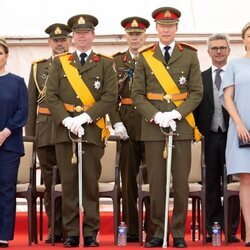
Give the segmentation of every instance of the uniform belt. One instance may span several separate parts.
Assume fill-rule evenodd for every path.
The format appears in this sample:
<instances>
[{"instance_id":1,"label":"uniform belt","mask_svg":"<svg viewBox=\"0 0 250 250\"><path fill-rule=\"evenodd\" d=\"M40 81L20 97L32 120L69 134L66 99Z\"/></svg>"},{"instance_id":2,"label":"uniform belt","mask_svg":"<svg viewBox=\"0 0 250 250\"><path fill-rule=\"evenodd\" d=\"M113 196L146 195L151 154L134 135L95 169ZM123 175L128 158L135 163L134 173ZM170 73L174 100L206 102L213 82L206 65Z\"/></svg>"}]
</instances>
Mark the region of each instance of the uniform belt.
<instances>
[{"instance_id":1,"label":"uniform belt","mask_svg":"<svg viewBox=\"0 0 250 250\"><path fill-rule=\"evenodd\" d=\"M150 92L146 94L147 99L152 100L157 100L161 101L165 100L169 102L171 101L169 100L176 101L184 100L188 97L188 93L186 92L178 94L174 94L170 95L171 94L165 94L165 95L162 93L150 93Z\"/></svg>"},{"instance_id":2,"label":"uniform belt","mask_svg":"<svg viewBox=\"0 0 250 250\"><path fill-rule=\"evenodd\" d=\"M81 105L83 106L77 105L77 106L70 104L64 103L64 106L67 111L72 112L84 112L88 110L92 105L93 107L93 104L87 105Z\"/></svg>"},{"instance_id":3,"label":"uniform belt","mask_svg":"<svg viewBox=\"0 0 250 250\"><path fill-rule=\"evenodd\" d=\"M40 114L51 115L51 113L47 107L40 107L39 105L38 109L38 113Z\"/></svg>"},{"instance_id":4,"label":"uniform belt","mask_svg":"<svg viewBox=\"0 0 250 250\"><path fill-rule=\"evenodd\" d=\"M132 99L130 98L122 98L120 102L122 105L132 105L133 103Z\"/></svg>"},{"instance_id":5,"label":"uniform belt","mask_svg":"<svg viewBox=\"0 0 250 250\"><path fill-rule=\"evenodd\" d=\"M80 112L85 111L93 105L82 105L84 106L77 105L77 106L70 104L64 103L64 106L67 111L72 112ZM51 115L51 113L48 108L44 107L40 107L39 105L38 109L38 113L41 114Z\"/></svg>"}]
</instances>

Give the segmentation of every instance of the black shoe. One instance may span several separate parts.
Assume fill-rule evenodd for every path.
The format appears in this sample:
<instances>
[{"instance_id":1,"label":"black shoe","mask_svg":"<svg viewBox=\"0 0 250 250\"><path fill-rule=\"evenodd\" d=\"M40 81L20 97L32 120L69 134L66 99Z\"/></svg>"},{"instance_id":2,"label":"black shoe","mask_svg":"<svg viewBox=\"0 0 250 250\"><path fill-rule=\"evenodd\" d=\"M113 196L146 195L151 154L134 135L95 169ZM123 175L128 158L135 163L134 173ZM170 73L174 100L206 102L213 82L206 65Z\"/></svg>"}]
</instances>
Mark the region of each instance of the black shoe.
<instances>
[{"instance_id":1,"label":"black shoe","mask_svg":"<svg viewBox=\"0 0 250 250\"><path fill-rule=\"evenodd\" d=\"M96 241L96 237L92 236L87 236L85 237L84 238L84 246L87 247L99 247L99 243Z\"/></svg>"},{"instance_id":2,"label":"black shoe","mask_svg":"<svg viewBox=\"0 0 250 250\"><path fill-rule=\"evenodd\" d=\"M174 238L173 241L173 246L176 248L186 248L187 246L186 242L185 242L184 238Z\"/></svg>"},{"instance_id":3,"label":"black shoe","mask_svg":"<svg viewBox=\"0 0 250 250\"><path fill-rule=\"evenodd\" d=\"M250 242L246 242L245 245L245 247L250 247Z\"/></svg>"},{"instance_id":4,"label":"black shoe","mask_svg":"<svg viewBox=\"0 0 250 250\"><path fill-rule=\"evenodd\" d=\"M137 235L129 234L127 234L127 241L128 243L139 242L139 239Z\"/></svg>"},{"instance_id":5,"label":"black shoe","mask_svg":"<svg viewBox=\"0 0 250 250\"><path fill-rule=\"evenodd\" d=\"M79 245L79 236L68 236L65 241L64 243L64 247L78 247Z\"/></svg>"},{"instance_id":6,"label":"black shoe","mask_svg":"<svg viewBox=\"0 0 250 250\"><path fill-rule=\"evenodd\" d=\"M208 243L212 243L212 235L209 234L206 238L206 242Z\"/></svg>"},{"instance_id":7,"label":"black shoe","mask_svg":"<svg viewBox=\"0 0 250 250\"><path fill-rule=\"evenodd\" d=\"M57 235L55 235L54 238L54 242L57 243L61 243L62 241L62 237ZM46 244L51 244L52 242L52 235L48 235L47 239L45 241Z\"/></svg>"},{"instance_id":8,"label":"black shoe","mask_svg":"<svg viewBox=\"0 0 250 250\"><path fill-rule=\"evenodd\" d=\"M240 240L239 237L238 239L236 235L232 235L232 243L236 243L240 242Z\"/></svg>"},{"instance_id":9,"label":"black shoe","mask_svg":"<svg viewBox=\"0 0 250 250\"><path fill-rule=\"evenodd\" d=\"M0 242L0 248L8 248L9 247L9 243L8 242L4 243L6 242Z\"/></svg>"},{"instance_id":10,"label":"black shoe","mask_svg":"<svg viewBox=\"0 0 250 250\"><path fill-rule=\"evenodd\" d=\"M163 243L163 239L162 238L152 237L150 241L145 243L144 247L147 248L162 247Z\"/></svg>"}]
</instances>

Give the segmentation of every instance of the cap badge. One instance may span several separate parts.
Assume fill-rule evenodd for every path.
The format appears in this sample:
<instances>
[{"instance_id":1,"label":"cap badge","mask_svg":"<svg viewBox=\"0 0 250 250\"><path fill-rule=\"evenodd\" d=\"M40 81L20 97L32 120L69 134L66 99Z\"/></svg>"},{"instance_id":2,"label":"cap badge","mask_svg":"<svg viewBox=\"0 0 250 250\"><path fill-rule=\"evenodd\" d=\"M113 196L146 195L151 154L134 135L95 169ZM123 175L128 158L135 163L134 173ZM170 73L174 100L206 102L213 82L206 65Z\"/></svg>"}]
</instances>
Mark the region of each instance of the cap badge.
<instances>
[{"instance_id":1,"label":"cap badge","mask_svg":"<svg viewBox=\"0 0 250 250\"><path fill-rule=\"evenodd\" d=\"M85 19L81 16L78 20L78 24L85 24Z\"/></svg>"},{"instance_id":2,"label":"cap badge","mask_svg":"<svg viewBox=\"0 0 250 250\"><path fill-rule=\"evenodd\" d=\"M62 30L58 27L57 26L55 30L55 34L59 35L57 34L62 34Z\"/></svg>"},{"instance_id":3,"label":"cap badge","mask_svg":"<svg viewBox=\"0 0 250 250\"><path fill-rule=\"evenodd\" d=\"M171 14L169 10L165 10L167 11L165 12L164 17L168 17L166 18L171 17Z\"/></svg>"},{"instance_id":4,"label":"cap badge","mask_svg":"<svg viewBox=\"0 0 250 250\"><path fill-rule=\"evenodd\" d=\"M138 27L138 21L137 23L136 19L134 19L131 24L132 27Z\"/></svg>"}]
</instances>

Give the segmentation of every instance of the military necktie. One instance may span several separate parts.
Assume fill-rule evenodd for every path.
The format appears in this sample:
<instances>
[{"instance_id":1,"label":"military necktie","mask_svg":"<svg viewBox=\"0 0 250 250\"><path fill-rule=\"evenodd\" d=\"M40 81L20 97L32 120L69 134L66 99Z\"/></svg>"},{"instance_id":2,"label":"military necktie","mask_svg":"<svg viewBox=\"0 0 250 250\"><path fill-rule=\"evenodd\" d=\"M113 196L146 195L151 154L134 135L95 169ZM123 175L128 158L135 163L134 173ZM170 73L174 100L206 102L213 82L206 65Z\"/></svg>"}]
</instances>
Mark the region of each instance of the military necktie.
<instances>
[{"instance_id":1,"label":"military necktie","mask_svg":"<svg viewBox=\"0 0 250 250\"><path fill-rule=\"evenodd\" d=\"M86 59L87 55L86 53L81 53L80 56L80 62L82 66L83 66L85 62L85 57Z\"/></svg>"},{"instance_id":2,"label":"military necktie","mask_svg":"<svg viewBox=\"0 0 250 250\"><path fill-rule=\"evenodd\" d=\"M221 84L222 81L221 76L220 74L222 70L223 71L222 69L218 68L216 70L215 81L214 82L219 92Z\"/></svg>"},{"instance_id":3,"label":"military necktie","mask_svg":"<svg viewBox=\"0 0 250 250\"><path fill-rule=\"evenodd\" d=\"M168 64L169 58L170 60L170 56L169 52L168 52L171 47L170 46L166 46L164 47L165 51L164 56L166 64Z\"/></svg>"}]
</instances>

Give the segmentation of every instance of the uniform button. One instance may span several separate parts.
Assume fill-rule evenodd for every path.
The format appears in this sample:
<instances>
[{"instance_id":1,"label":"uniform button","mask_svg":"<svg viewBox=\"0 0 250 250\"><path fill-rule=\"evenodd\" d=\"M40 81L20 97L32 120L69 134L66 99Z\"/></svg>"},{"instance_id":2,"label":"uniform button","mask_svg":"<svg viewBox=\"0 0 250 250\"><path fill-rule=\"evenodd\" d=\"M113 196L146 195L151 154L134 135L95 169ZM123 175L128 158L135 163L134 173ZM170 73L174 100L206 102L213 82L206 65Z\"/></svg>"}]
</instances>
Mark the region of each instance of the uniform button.
<instances>
[{"instance_id":1,"label":"uniform button","mask_svg":"<svg viewBox=\"0 0 250 250\"><path fill-rule=\"evenodd\" d=\"M165 68L169 69L171 67L168 66Z\"/></svg>"},{"instance_id":2,"label":"uniform button","mask_svg":"<svg viewBox=\"0 0 250 250\"><path fill-rule=\"evenodd\" d=\"M77 99L79 99L79 96L76 96Z\"/></svg>"}]
</instances>

